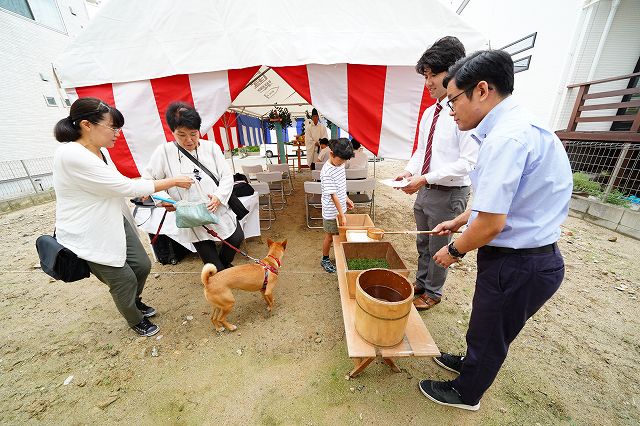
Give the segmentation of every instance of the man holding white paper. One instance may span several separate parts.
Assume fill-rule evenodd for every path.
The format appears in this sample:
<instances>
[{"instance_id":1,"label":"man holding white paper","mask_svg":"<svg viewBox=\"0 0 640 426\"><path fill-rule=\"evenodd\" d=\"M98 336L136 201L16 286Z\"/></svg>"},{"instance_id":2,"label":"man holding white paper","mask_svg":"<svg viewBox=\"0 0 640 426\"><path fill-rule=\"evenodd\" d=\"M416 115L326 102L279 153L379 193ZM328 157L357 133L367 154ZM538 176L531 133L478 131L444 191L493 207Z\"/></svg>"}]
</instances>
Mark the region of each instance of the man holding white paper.
<instances>
[{"instance_id":1,"label":"man holding white paper","mask_svg":"<svg viewBox=\"0 0 640 426\"><path fill-rule=\"evenodd\" d=\"M475 165L478 153L478 147L467 132L460 131L452 117L443 108L446 104L446 89L443 85L443 80L449 67L459 59L465 56L465 48L456 37L447 36L437 41L425 51L416 66L416 71L425 76L425 84L432 98L437 102L425 111L420 122L417 148L403 172L396 176L395 180L408 179L409 184L399 189L408 194L418 193L414 206L414 214L418 231L430 230L443 221L450 220L465 211L470 192L470 179L468 175ZM429 309L440 302L448 270L434 263L433 257L441 248L450 242L451 236L417 235L418 269L416 276L414 304L419 311Z\"/></svg>"}]
</instances>

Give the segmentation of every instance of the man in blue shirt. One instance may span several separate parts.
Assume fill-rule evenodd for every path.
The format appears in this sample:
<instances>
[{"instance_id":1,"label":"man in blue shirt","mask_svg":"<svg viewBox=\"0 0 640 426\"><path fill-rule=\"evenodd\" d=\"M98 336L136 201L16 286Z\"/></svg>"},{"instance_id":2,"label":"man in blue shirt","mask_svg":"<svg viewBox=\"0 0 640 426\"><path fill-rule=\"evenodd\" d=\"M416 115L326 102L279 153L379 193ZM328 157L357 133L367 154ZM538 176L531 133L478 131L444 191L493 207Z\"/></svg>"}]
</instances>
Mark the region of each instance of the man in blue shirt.
<instances>
[{"instance_id":1,"label":"man in blue shirt","mask_svg":"<svg viewBox=\"0 0 640 426\"><path fill-rule=\"evenodd\" d=\"M513 60L505 51L480 51L460 60L449 69L449 78L444 82L447 87L448 106L460 130L472 130L472 136L480 147L476 169L470 173L474 195L471 209L452 220L441 223L434 229L446 235L468 223L468 228L454 242L438 251L434 257L437 264L447 267L461 259L467 252L477 249L478 270L470 320L466 338L467 351L464 357L444 353L435 360L440 366L460 374L455 380L448 382L422 380L419 386L425 396L437 403L469 410L477 410L482 396L495 379L506 357L509 346L530 318L558 289L564 276L564 262L556 243L560 235L560 224L566 219L572 187L572 175L567 155L559 139L512 98L514 77Z\"/></svg>"}]
</instances>

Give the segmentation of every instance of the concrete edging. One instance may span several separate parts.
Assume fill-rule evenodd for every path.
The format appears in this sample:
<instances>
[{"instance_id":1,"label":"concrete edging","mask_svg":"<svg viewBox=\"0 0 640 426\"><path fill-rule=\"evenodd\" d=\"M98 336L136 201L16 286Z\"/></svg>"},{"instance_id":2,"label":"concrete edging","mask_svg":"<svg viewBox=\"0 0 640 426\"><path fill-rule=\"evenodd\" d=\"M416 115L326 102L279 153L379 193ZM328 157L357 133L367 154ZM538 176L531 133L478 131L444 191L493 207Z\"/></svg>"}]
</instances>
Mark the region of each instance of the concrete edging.
<instances>
[{"instance_id":1,"label":"concrete edging","mask_svg":"<svg viewBox=\"0 0 640 426\"><path fill-rule=\"evenodd\" d=\"M580 196L576 195L572 195L569 214L573 217L581 218L586 221L603 227L633 238L640 240L640 211L636 211Z\"/></svg>"},{"instance_id":2,"label":"concrete edging","mask_svg":"<svg viewBox=\"0 0 640 426\"><path fill-rule=\"evenodd\" d=\"M27 195L22 197L5 200L0 200L0 214L4 214L15 211L53 201L56 199L54 190L46 191Z\"/></svg>"}]
</instances>

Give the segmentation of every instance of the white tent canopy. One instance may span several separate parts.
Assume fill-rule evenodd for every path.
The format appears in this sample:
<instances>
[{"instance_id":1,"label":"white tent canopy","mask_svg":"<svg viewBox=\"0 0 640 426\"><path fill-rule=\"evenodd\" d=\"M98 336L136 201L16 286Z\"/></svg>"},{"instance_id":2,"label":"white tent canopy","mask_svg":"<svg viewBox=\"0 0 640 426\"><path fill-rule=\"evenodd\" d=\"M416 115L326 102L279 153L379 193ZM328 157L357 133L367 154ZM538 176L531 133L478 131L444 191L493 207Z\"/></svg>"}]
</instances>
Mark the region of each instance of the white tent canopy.
<instances>
[{"instance_id":1,"label":"white tent canopy","mask_svg":"<svg viewBox=\"0 0 640 426\"><path fill-rule=\"evenodd\" d=\"M186 1L156 0L109 0L99 13L56 61L56 69L63 88L143 80L179 74L190 74L244 68L257 65L284 66L307 64L336 64L343 63L394 66L413 66L428 45L444 35L456 35L470 51L486 46L486 38L438 0L407 0L392 2L385 0L327 0L320 2L289 0L192 0Z\"/></svg>"},{"instance_id":2,"label":"white tent canopy","mask_svg":"<svg viewBox=\"0 0 640 426\"><path fill-rule=\"evenodd\" d=\"M327 0L323 2L236 0L193 0L182 2L163 0L109 0L89 25L56 61L54 67L62 85L72 99L82 96L97 96L114 105L125 114L126 123L120 138L110 153L119 169L126 175L137 176L155 147L172 137L163 119L168 104L175 99L193 103L203 118L202 133L206 134L229 106L253 116L263 116L275 104L294 104L287 107L293 115L300 115L312 105L334 123L357 138L372 152L392 158L408 158L416 144L416 130L423 111L432 102L424 88L424 79L413 71L416 61L428 46L445 35L456 35L470 51L486 48L486 38L437 0L405 0L397 3L384 0ZM261 67L271 67L264 75L244 89L258 75Z\"/></svg>"}]
</instances>

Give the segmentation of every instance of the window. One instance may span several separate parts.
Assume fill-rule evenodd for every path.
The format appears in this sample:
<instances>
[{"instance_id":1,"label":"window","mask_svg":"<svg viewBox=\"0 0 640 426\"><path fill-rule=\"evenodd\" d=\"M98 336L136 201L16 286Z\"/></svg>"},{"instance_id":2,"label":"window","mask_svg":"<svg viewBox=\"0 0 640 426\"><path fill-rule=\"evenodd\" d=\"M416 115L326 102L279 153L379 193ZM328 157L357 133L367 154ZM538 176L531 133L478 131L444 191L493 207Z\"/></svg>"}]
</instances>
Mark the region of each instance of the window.
<instances>
[{"instance_id":1,"label":"window","mask_svg":"<svg viewBox=\"0 0 640 426\"><path fill-rule=\"evenodd\" d=\"M61 32L66 32L65 27L56 0L0 0L0 8L17 14L43 25Z\"/></svg>"},{"instance_id":2,"label":"window","mask_svg":"<svg viewBox=\"0 0 640 426\"><path fill-rule=\"evenodd\" d=\"M0 0L0 8L10 11L30 19L35 19L32 12L27 1L28 0Z\"/></svg>"},{"instance_id":3,"label":"window","mask_svg":"<svg viewBox=\"0 0 640 426\"><path fill-rule=\"evenodd\" d=\"M507 45L498 50L504 50L512 56L530 49L534 47L537 34L537 32L525 37L521 39Z\"/></svg>"},{"instance_id":4,"label":"window","mask_svg":"<svg viewBox=\"0 0 640 426\"><path fill-rule=\"evenodd\" d=\"M47 106L53 107L57 107L58 106L55 97L54 97L43 95Z\"/></svg>"},{"instance_id":5,"label":"window","mask_svg":"<svg viewBox=\"0 0 640 426\"><path fill-rule=\"evenodd\" d=\"M514 61L514 73L518 73L519 72L528 70L529 68L530 63L531 59L531 55L528 56Z\"/></svg>"}]
</instances>

